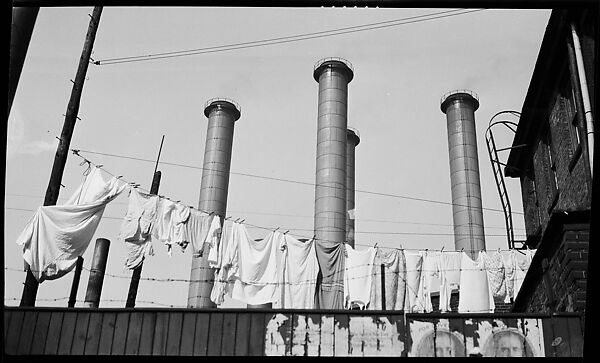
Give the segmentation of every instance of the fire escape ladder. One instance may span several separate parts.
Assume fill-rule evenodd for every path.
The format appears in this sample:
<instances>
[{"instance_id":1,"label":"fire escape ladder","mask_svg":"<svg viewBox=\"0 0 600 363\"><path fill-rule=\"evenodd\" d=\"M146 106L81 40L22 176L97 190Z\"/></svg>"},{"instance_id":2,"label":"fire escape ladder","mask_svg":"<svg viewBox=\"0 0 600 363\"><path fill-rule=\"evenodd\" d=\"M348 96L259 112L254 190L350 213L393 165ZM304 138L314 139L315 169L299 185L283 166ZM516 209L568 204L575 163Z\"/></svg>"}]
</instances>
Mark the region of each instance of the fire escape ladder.
<instances>
[{"instance_id":1,"label":"fire escape ladder","mask_svg":"<svg viewBox=\"0 0 600 363\"><path fill-rule=\"evenodd\" d=\"M514 227L512 217L512 211L509 197L504 178L503 167L506 167L506 164L500 161L499 152L509 150L524 146L522 145L498 149L492 132L492 126L499 125L503 125L514 134L516 131L516 123L509 121L493 121L496 116L505 113L511 114L518 117L520 113L513 111L502 111L493 116L485 134L487 148L492 169L500 199L504 215L507 239L509 249L521 249L526 248L525 241L516 241L514 237ZM518 246L515 244L521 244Z\"/></svg>"}]
</instances>

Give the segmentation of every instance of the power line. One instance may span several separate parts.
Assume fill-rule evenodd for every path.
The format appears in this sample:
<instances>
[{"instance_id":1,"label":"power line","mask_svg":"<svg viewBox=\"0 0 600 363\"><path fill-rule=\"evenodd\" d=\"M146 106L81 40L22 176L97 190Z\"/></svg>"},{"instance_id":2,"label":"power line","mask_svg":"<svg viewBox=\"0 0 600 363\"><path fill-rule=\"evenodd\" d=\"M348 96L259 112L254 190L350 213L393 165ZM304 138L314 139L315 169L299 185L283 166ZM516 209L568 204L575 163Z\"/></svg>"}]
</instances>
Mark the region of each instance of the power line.
<instances>
[{"instance_id":1,"label":"power line","mask_svg":"<svg viewBox=\"0 0 600 363\"><path fill-rule=\"evenodd\" d=\"M474 209L480 209L476 207L448 202L441 201L422 198L399 195L387 193L377 192L355 189L355 192L374 195L425 202L445 205L467 207ZM253 174L236 172L230 171L230 174L256 178L290 183L309 186L317 186L318 184L274 177L270 177ZM78 152L112 157L139 161L155 163L157 161L153 160L140 158L92 151L80 149L77 149ZM200 170L217 170L205 168L197 166L161 161L160 164ZM481 209L484 210L504 213L504 210L482 207ZM319 185L319 186L339 189L341 187L325 185ZM524 214L520 212L513 212L513 214Z\"/></svg>"},{"instance_id":2,"label":"power line","mask_svg":"<svg viewBox=\"0 0 600 363\"><path fill-rule=\"evenodd\" d=\"M265 46L327 37L371 30L403 25L438 19L475 12L486 10L484 9L467 10L463 9L451 10L404 18L367 24L334 29L316 32L253 41L216 46L176 51L134 56L111 58L92 62L97 65L106 65L122 63L127 63L152 60L187 56L227 51Z\"/></svg>"}]
</instances>

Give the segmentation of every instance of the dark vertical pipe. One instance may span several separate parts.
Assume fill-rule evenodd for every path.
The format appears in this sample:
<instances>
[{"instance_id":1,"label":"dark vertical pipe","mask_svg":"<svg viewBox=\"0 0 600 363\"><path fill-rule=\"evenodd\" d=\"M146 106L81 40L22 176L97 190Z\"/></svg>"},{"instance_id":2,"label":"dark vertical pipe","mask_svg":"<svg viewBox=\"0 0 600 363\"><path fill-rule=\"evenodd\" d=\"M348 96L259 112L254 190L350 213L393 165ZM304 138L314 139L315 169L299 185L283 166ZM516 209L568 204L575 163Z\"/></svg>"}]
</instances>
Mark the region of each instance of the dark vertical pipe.
<instances>
[{"instance_id":1,"label":"dark vertical pipe","mask_svg":"<svg viewBox=\"0 0 600 363\"><path fill-rule=\"evenodd\" d=\"M92 264L86 293L85 302L84 301L85 306L97 308L99 304L104 277L107 261L110 244L110 240L103 238L98 238L96 242Z\"/></svg>"},{"instance_id":2,"label":"dark vertical pipe","mask_svg":"<svg viewBox=\"0 0 600 363\"><path fill-rule=\"evenodd\" d=\"M12 14L11 36L10 45L9 68L8 103L8 115L10 112L18 84L35 24L40 7L12 7Z\"/></svg>"},{"instance_id":3,"label":"dark vertical pipe","mask_svg":"<svg viewBox=\"0 0 600 363\"><path fill-rule=\"evenodd\" d=\"M350 212L354 213L355 205L355 159L356 146L360 143L360 138L357 131L348 127L347 134L346 170L346 208L348 212L346 215L346 240L348 244L354 248L355 242L355 220L354 215L350 216Z\"/></svg>"},{"instance_id":4,"label":"dark vertical pipe","mask_svg":"<svg viewBox=\"0 0 600 363\"><path fill-rule=\"evenodd\" d=\"M44 201L44 206L55 205L58 198L60 187L72 136L78 113L82 91L93 46L102 10L102 6L94 8L90 21L76 75L68 105L61 135L55 156L50 178ZM34 306L39 284L28 267L20 306Z\"/></svg>"},{"instance_id":5,"label":"dark vertical pipe","mask_svg":"<svg viewBox=\"0 0 600 363\"><path fill-rule=\"evenodd\" d=\"M126 304L125 308L131 308L135 307L135 302L139 285L140 278L143 265L143 260L133 271L128 293ZM150 192L150 194L157 195L159 189L161 177L161 171L155 171Z\"/></svg>"},{"instance_id":6,"label":"dark vertical pipe","mask_svg":"<svg viewBox=\"0 0 600 363\"><path fill-rule=\"evenodd\" d=\"M385 265L383 264L380 265L381 271L381 290L382 310L386 310L386 303L385 292L386 294L385 287Z\"/></svg>"},{"instance_id":7,"label":"dark vertical pipe","mask_svg":"<svg viewBox=\"0 0 600 363\"><path fill-rule=\"evenodd\" d=\"M78 256L75 269L71 290L70 297L68 303L68 307L75 307L76 298L82 269L84 260L82 256Z\"/></svg>"},{"instance_id":8,"label":"dark vertical pipe","mask_svg":"<svg viewBox=\"0 0 600 363\"><path fill-rule=\"evenodd\" d=\"M578 73L575 53L572 38L566 41L567 50L569 62L569 69L571 86L574 94L577 120L576 127L579 138L583 156L585 160L590 160L589 155L590 151L586 131L586 122L584 112L584 107L583 98L581 90L581 84ZM592 189L592 172L590 163L586 162L584 167L587 183L590 190Z\"/></svg>"}]
</instances>

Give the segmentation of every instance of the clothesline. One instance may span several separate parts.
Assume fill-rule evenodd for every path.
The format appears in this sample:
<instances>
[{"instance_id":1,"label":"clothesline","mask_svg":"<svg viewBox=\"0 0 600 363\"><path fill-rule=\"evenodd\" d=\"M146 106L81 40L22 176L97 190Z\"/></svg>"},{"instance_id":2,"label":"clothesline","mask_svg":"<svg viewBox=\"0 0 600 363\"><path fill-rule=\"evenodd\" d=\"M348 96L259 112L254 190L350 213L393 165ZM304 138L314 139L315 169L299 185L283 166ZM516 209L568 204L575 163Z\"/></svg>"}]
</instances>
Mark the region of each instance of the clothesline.
<instances>
[{"instance_id":1,"label":"clothesline","mask_svg":"<svg viewBox=\"0 0 600 363\"><path fill-rule=\"evenodd\" d=\"M71 149L74 154L82 159L87 163L96 167L110 175L120 180L131 187L140 189L148 194L150 192L146 189L142 188L139 183L126 181L121 174L118 176L106 170L102 164L96 164L83 156L79 154L79 150L75 149ZM241 223L251 227L262 229L269 231L276 231L280 229L280 227L265 227L245 222L245 218L240 217L233 220L234 216L224 217L224 220L232 220L235 222ZM166 199L172 202L183 205L192 209L213 216L214 212L205 211L195 207L183 203L179 200L176 201L159 193L158 198ZM423 249L410 249L401 247L400 248L394 247L379 247L381 248L401 250L413 250L418 251ZM311 237L295 234L296 237L303 239L312 240L316 239L316 236ZM339 243L339 241L328 240L324 239L319 239L319 241L337 243ZM445 247L441 247L440 252L458 252L456 251L443 251ZM510 251L510 249L497 249L500 251ZM371 247L369 245L361 244L355 244L358 245ZM283 234L287 234L290 230L286 230ZM522 253L521 251L517 250L518 252Z\"/></svg>"},{"instance_id":2,"label":"clothesline","mask_svg":"<svg viewBox=\"0 0 600 363\"><path fill-rule=\"evenodd\" d=\"M217 281L215 280L197 280L173 278L143 277L139 280L155 282L187 282L185 283L194 282L206 282ZM429 273L438 271L433 269L407 269L397 272L385 272L384 275L400 275L404 272L424 272ZM130 279L132 275L121 275L108 272L104 272L104 276L108 277ZM483 268L468 268L464 269L460 268L451 268L444 271L479 271ZM380 265L370 264L359 264L345 269L349 270L371 265L376 268ZM19 272L23 272L23 269L5 267L4 270ZM304 281L297 281L293 283L307 283L312 281L306 280ZM213 268L207 267L197 267L200 269L213 270ZM91 269L84 267L81 268L87 272L91 272ZM281 285L283 283L274 282L270 282L267 284L277 284ZM368 275L361 275L353 278L363 278Z\"/></svg>"}]
</instances>

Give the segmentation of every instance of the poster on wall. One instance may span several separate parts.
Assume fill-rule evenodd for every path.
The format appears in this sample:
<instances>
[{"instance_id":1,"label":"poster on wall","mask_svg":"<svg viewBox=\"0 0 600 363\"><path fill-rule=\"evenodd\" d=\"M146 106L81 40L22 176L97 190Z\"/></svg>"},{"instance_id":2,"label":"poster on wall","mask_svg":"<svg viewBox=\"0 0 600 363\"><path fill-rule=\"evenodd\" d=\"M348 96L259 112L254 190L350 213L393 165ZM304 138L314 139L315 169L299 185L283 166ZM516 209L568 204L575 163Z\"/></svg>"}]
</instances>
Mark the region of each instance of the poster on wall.
<instances>
[{"instance_id":1,"label":"poster on wall","mask_svg":"<svg viewBox=\"0 0 600 363\"><path fill-rule=\"evenodd\" d=\"M422 357L463 357L467 356L500 357L545 357L542 324L541 319L508 319L409 319L409 329L410 339L412 343L409 356Z\"/></svg>"}]
</instances>

